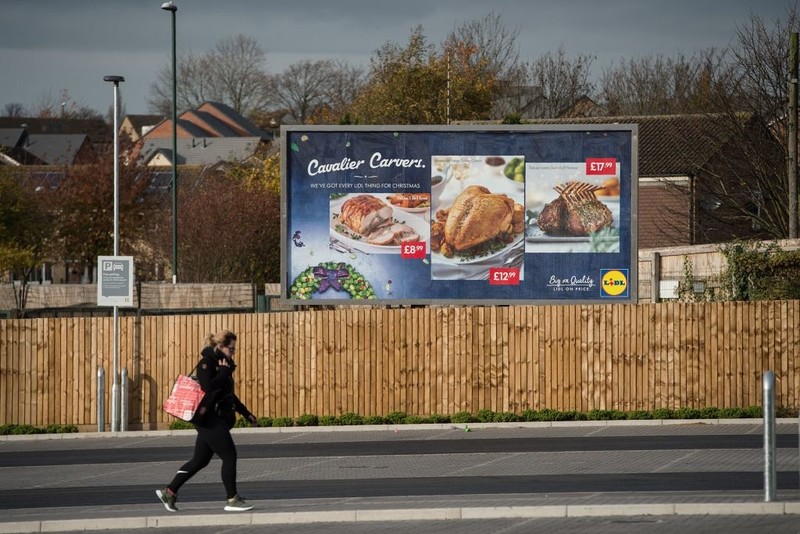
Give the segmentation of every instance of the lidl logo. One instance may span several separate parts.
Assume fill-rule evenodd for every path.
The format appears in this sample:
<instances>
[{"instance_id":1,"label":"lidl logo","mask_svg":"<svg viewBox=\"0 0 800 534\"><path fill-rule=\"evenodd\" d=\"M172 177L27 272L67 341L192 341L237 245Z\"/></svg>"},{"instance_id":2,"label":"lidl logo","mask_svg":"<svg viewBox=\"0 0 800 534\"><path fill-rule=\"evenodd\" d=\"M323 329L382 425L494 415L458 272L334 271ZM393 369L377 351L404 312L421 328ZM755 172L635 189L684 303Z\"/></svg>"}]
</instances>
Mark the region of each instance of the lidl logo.
<instances>
[{"instance_id":1,"label":"lidl logo","mask_svg":"<svg viewBox=\"0 0 800 534\"><path fill-rule=\"evenodd\" d=\"M628 297L628 269L601 269L600 274L601 281L600 285L601 289L601 297Z\"/></svg>"}]
</instances>

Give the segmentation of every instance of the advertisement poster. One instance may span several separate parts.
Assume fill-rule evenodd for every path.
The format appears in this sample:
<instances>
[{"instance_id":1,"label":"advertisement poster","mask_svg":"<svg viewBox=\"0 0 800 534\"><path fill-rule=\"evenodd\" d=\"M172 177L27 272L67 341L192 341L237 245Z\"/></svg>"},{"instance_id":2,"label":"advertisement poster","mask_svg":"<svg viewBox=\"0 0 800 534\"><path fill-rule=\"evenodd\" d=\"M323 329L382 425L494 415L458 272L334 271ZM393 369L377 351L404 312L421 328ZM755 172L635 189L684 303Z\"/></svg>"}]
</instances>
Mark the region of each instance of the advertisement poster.
<instances>
[{"instance_id":1,"label":"advertisement poster","mask_svg":"<svg viewBox=\"0 0 800 534\"><path fill-rule=\"evenodd\" d=\"M636 125L572 125L566 127L522 126L485 127L315 126L284 127L282 134L282 167L283 297L295 304L416 303L485 303L635 301L637 258L635 229L636 183Z\"/></svg>"}]
</instances>

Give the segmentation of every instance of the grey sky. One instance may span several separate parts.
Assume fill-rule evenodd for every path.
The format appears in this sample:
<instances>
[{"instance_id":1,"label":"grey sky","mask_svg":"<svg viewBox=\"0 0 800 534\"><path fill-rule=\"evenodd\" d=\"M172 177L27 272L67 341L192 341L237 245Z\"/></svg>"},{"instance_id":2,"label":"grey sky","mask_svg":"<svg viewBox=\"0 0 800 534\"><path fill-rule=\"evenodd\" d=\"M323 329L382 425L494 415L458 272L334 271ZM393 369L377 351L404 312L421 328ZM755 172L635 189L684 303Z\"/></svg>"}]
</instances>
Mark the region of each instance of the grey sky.
<instances>
[{"instance_id":1,"label":"grey sky","mask_svg":"<svg viewBox=\"0 0 800 534\"><path fill-rule=\"evenodd\" d=\"M224 38L238 34L256 38L268 56L267 70L275 73L302 59L339 59L366 66L374 51L388 41L405 44L412 28L421 24L430 42L439 43L452 28L467 20L478 19L491 12L502 15L508 28L518 28L521 57L528 60L564 45L567 54L595 53L594 74L599 75L602 67L621 59L653 53L690 55L700 49L727 47L735 38L736 28L756 13L769 23L782 17L795 0L494 0L490 2L473 0L176 0L178 52L204 53ZM18 102L30 109L50 94L55 98L64 88L75 102L105 113L113 99L112 87L101 80L105 74L117 74L127 78L120 90L127 113L148 113L146 99L159 67L170 62L171 46L170 14L160 9L161 0L1 0L0 5L0 114L7 103Z\"/></svg>"}]
</instances>

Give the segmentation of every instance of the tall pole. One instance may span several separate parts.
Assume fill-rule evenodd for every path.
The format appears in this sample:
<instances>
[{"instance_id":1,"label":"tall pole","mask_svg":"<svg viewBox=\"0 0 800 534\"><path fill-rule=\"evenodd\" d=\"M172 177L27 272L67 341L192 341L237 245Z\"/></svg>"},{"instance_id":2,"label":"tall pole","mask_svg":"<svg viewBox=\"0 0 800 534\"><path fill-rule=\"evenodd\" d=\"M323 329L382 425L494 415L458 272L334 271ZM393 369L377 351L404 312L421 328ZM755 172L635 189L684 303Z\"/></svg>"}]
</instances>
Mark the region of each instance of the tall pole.
<instances>
[{"instance_id":1,"label":"tall pole","mask_svg":"<svg viewBox=\"0 0 800 534\"><path fill-rule=\"evenodd\" d=\"M114 87L113 124L113 135L114 143L113 156L114 160L113 199L113 254L116 258L119 254L119 128L118 119L119 115L118 108L119 100L118 95L119 83L125 81L123 76L105 76L104 81L113 83ZM113 305L113 361L111 423L111 431L116 433L120 428L120 396L118 375L119 359L119 347L118 338L119 322L118 305Z\"/></svg>"},{"instance_id":2,"label":"tall pole","mask_svg":"<svg viewBox=\"0 0 800 534\"><path fill-rule=\"evenodd\" d=\"M798 33L790 33L790 45L789 122L788 157L788 173L789 211L789 238L798 238L798 224L797 155L798 133L797 117L798 111Z\"/></svg>"},{"instance_id":3,"label":"tall pole","mask_svg":"<svg viewBox=\"0 0 800 534\"><path fill-rule=\"evenodd\" d=\"M177 6L171 1L162 4L161 9L171 12L172 26L171 36L172 52L172 169L172 213L173 217L172 224L172 269L173 275L172 280L175 285L178 279L178 211L177 202L178 188L177 165L177 76L176 53L176 16Z\"/></svg>"}]
</instances>

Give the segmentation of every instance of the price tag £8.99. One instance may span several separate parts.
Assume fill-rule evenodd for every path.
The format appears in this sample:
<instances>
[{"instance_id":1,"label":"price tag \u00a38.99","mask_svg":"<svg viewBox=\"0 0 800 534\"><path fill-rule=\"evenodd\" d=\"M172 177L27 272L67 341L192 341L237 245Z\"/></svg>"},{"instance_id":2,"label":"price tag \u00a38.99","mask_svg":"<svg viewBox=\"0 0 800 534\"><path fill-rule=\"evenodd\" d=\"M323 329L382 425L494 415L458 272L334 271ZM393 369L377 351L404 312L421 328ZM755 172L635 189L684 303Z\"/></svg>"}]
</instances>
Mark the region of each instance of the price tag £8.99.
<instances>
[{"instance_id":1,"label":"price tag \u00a38.99","mask_svg":"<svg viewBox=\"0 0 800 534\"><path fill-rule=\"evenodd\" d=\"M405 242L401 244L401 257L404 259L424 259L426 256L426 246L425 242Z\"/></svg>"}]
</instances>

